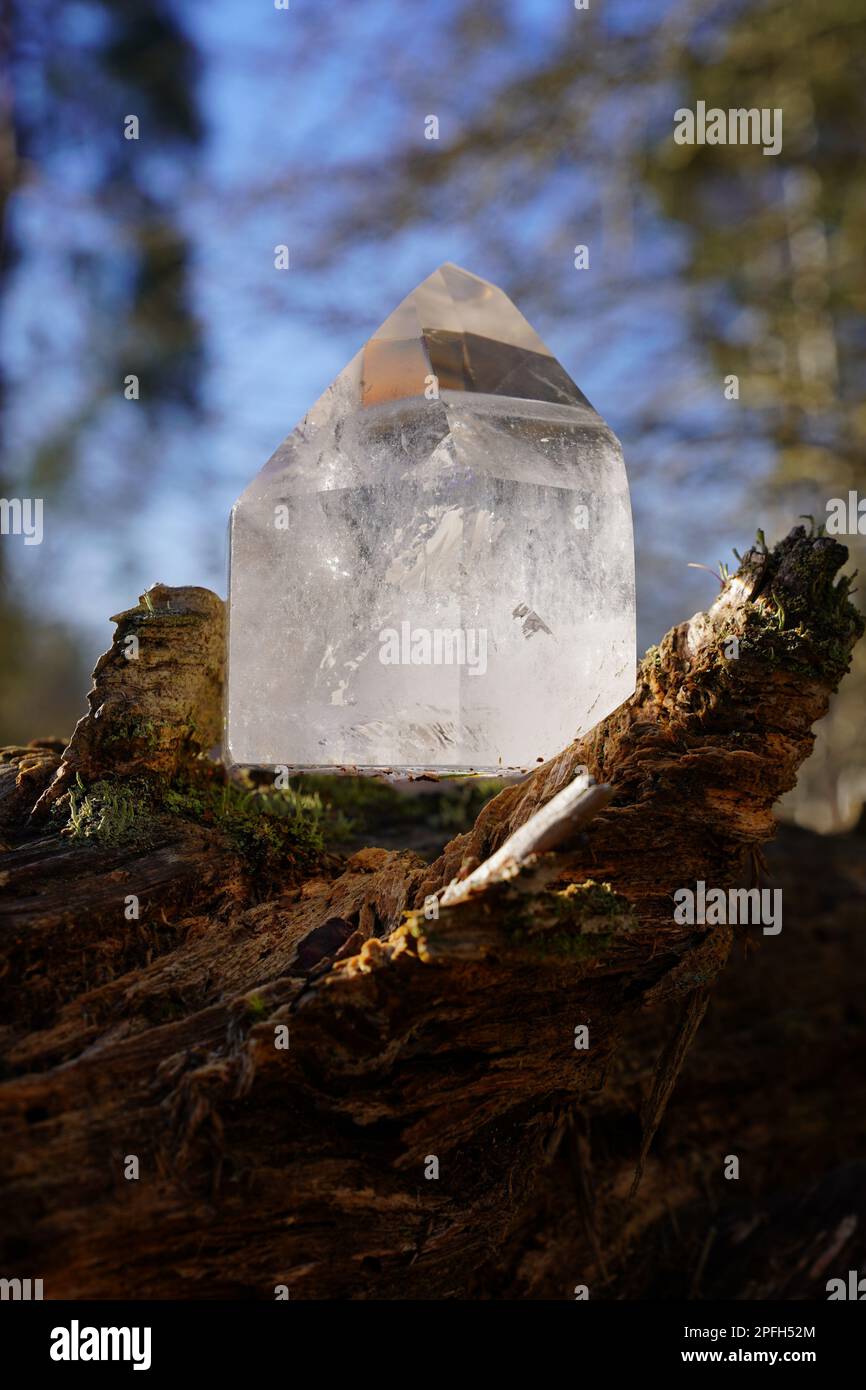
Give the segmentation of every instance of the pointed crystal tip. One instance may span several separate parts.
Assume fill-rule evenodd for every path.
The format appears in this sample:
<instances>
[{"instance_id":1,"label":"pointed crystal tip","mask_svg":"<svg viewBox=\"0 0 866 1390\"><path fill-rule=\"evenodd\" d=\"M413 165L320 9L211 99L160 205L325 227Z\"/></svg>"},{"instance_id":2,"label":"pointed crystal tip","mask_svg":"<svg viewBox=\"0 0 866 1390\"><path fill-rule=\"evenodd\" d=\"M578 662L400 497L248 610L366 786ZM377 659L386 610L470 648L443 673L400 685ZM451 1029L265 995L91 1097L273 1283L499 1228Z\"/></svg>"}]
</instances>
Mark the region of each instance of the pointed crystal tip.
<instances>
[{"instance_id":1,"label":"pointed crystal tip","mask_svg":"<svg viewBox=\"0 0 866 1390\"><path fill-rule=\"evenodd\" d=\"M402 301L362 350L362 405L375 406L385 401L425 395L433 377L439 391L462 391L560 403L588 405L585 397L505 293L490 282L446 261Z\"/></svg>"}]
</instances>

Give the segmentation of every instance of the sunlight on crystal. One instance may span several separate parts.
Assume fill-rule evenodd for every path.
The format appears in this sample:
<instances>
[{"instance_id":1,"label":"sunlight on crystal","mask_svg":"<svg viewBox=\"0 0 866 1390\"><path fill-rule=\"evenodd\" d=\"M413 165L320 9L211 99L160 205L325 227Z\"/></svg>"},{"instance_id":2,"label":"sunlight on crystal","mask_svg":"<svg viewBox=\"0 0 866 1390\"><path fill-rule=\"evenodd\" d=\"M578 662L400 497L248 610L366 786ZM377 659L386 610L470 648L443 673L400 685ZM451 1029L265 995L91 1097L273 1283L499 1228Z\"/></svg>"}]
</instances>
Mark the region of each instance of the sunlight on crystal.
<instances>
[{"instance_id":1,"label":"sunlight on crystal","mask_svg":"<svg viewBox=\"0 0 866 1390\"><path fill-rule=\"evenodd\" d=\"M527 768L553 755L629 696L635 680L635 615L632 525L625 466L615 437L504 293L476 276L446 263L404 300L292 432L238 500L232 512L227 740L229 758L241 764L441 771L498 771Z\"/></svg>"}]
</instances>

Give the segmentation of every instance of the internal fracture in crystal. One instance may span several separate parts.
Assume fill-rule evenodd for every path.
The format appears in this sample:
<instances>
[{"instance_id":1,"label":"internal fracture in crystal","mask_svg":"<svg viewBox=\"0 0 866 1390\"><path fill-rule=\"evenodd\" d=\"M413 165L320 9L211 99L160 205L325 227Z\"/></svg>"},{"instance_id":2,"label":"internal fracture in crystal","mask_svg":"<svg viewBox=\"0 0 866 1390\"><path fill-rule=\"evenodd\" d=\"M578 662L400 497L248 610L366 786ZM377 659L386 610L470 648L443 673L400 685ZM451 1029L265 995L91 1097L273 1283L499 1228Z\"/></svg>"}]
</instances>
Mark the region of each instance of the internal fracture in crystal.
<instances>
[{"instance_id":1,"label":"internal fracture in crystal","mask_svg":"<svg viewBox=\"0 0 866 1390\"><path fill-rule=\"evenodd\" d=\"M506 295L490 283L445 263L404 300L331 385L237 500L231 518L227 753L238 764L457 772L520 770L550 757L626 699L635 681L635 615L632 523L626 472L617 439Z\"/></svg>"}]
</instances>

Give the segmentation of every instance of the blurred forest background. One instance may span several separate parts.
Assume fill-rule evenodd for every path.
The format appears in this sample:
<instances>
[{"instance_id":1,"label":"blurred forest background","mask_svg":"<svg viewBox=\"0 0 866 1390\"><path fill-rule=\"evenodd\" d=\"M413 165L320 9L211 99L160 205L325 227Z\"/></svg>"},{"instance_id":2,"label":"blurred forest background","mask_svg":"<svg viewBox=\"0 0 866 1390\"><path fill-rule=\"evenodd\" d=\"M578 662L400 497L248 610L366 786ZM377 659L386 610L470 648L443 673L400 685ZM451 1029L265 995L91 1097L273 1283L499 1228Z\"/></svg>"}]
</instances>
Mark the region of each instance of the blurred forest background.
<instances>
[{"instance_id":1,"label":"blurred forest background","mask_svg":"<svg viewBox=\"0 0 866 1390\"><path fill-rule=\"evenodd\" d=\"M445 259L502 284L622 439L633 489L641 644L712 601L716 581L689 561L716 567L763 528L769 543L806 513L823 522L828 499L866 488L866 263L866 0L591 0L587 11L566 0L369 0L325 6L305 0L122 0L2 0L4 67L0 129L3 234L0 393L4 444L0 496L45 498L44 544L0 537L0 743L69 732L84 707L89 671L112 632L106 621L154 581L224 587L228 508L253 474L396 302ZM855 673L837 699L786 813L822 831L852 823L866 794L866 655L860 646ZM784 109L784 146L776 159L753 147L676 146L674 110L696 104ZM853 565L866 573L866 537L852 538ZM575 245L589 245L590 269L574 269ZM290 270L274 268L276 245L290 247ZM127 375L140 377L140 400L124 399ZM126 116L139 116L140 139L124 139ZM724 379L739 376L740 399L725 399ZM426 116L438 116L440 139L425 140Z\"/></svg>"}]
</instances>

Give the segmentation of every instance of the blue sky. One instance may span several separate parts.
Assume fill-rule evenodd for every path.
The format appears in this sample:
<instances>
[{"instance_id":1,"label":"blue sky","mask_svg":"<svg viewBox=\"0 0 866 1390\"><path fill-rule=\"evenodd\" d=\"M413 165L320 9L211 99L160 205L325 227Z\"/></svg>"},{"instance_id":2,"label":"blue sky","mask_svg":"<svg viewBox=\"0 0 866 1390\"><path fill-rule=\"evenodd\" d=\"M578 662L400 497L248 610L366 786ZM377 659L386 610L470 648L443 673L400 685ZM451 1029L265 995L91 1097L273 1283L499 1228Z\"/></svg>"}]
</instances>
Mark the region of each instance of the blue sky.
<instances>
[{"instance_id":1,"label":"blue sky","mask_svg":"<svg viewBox=\"0 0 866 1390\"><path fill-rule=\"evenodd\" d=\"M430 110L440 115L442 147L457 139L470 118L484 112L502 78L528 72L578 35L588 16L557 0L502 6L512 31L465 59L450 29L457 0L436 7L385 0L329 7L293 0L289 12L230 0L188 0L179 12L203 59L199 95L206 137L191 166L141 139L154 190L175 202L192 245L194 303L205 333L204 418L191 424L179 418L156 436L144 412L119 397L86 433L81 474L47 516L46 545L16 554L19 580L63 620L79 626L94 658L106 643L108 618L152 582L205 584L225 594L225 526L231 503L272 451L399 300L443 260L452 260L509 288L512 264L529 268L529 293L518 304L622 440L633 486L642 643L704 604L714 591L710 576L686 568L689 559L714 564L747 538L739 517L745 483L759 475L766 456L744 436L736 470L721 457L714 482L704 476L712 448L695 453L656 430L650 448L635 423L644 404L670 403L671 419L711 434L726 409L720 382L694 352L678 273L685 250L680 237L639 198L629 205L625 233L617 220L617 141L667 118L672 94L623 90L614 107L591 109L603 174L568 152L526 192L526 171L515 153L513 198L508 191L510 149L498 149L495 218L483 208L484 163L416 225L379 240L345 233L329 248L329 230L347 226L377 192L377 172L408 147L424 153L423 120ZM61 203L68 236L102 259L105 275L123 274L122 247L91 200L94 157L83 142L53 170L49 165L18 199L14 214L30 249L7 307L6 359L13 389L9 423L10 457L22 456L48 418L67 419L89 371L74 288L61 283L54 249ZM592 42L609 44L646 22L646 6L607 6L593 17ZM583 240L591 245L591 270L575 272L570 249ZM292 270L273 269L273 248L289 245ZM71 22L85 36L92 22L87 7L75 7ZM112 343L106 340L93 370L113 370Z\"/></svg>"}]
</instances>

